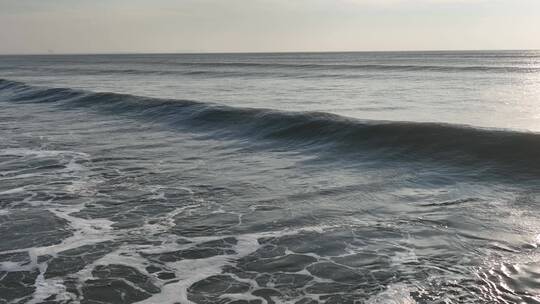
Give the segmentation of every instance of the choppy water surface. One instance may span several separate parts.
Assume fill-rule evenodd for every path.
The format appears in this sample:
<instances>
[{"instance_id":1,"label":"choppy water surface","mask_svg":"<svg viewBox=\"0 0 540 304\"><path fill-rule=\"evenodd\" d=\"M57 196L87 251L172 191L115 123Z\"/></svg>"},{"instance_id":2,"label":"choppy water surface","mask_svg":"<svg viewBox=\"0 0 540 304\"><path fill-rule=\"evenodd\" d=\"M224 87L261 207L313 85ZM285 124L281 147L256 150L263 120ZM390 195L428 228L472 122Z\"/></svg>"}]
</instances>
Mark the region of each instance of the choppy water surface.
<instances>
[{"instance_id":1,"label":"choppy water surface","mask_svg":"<svg viewBox=\"0 0 540 304\"><path fill-rule=\"evenodd\" d=\"M540 303L540 178L540 107L540 52L467 52L463 53L402 53L52 56L0 57L0 288L0 303L296 303Z\"/></svg>"}]
</instances>

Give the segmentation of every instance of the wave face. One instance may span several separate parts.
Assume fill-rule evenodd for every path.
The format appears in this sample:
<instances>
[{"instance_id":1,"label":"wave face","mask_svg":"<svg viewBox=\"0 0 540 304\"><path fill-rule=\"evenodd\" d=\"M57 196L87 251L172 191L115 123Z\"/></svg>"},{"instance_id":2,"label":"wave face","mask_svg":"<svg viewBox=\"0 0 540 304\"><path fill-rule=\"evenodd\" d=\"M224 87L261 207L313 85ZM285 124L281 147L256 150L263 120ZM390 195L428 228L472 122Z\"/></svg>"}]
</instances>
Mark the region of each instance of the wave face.
<instances>
[{"instance_id":1,"label":"wave face","mask_svg":"<svg viewBox=\"0 0 540 304\"><path fill-rule=\"evenodd\" d=\"M214 132L220 137L253 139L261 143L270 140L290 148L312 149L319 153L333 153L336 158L340 155L345 158L370 155L376 153L376 157L413 162L436 161L446 164L466 165L481 170L492 167L511 173L540 174L540 164L536 161L540 151L540 134L506 130L481 129L468 126L434 123L378 121L365 121L322 112L288 112L266 109L242 108L184 100L160 99L113 93L97 93L59 88L52 89L29 86L19 82L0 80L0 90L14 102L29 102L33 103L54 102L66 107L86 107L114 114L135 116L140 119L172 125Z\"/></svg>"}]
</instances>

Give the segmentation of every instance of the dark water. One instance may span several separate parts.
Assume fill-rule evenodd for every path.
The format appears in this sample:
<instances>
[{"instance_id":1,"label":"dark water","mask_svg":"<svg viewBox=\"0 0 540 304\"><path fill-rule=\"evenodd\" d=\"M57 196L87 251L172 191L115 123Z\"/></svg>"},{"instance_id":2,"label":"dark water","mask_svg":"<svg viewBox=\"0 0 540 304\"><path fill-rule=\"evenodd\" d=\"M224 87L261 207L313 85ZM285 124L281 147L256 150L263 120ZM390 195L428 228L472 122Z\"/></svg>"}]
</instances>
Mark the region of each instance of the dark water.
<instances>
[{"instance_id":1,"label":"dark water","mask_svg":"<svg viewBox=\"0 0 540 304\"><path fill-rule=\"evenodd\" d=\"M0 303L534 303L540 303L540 161L540 80L540 52L503 52L185 55L0 56L0 282Z\"/></svg>"}]
</instances>

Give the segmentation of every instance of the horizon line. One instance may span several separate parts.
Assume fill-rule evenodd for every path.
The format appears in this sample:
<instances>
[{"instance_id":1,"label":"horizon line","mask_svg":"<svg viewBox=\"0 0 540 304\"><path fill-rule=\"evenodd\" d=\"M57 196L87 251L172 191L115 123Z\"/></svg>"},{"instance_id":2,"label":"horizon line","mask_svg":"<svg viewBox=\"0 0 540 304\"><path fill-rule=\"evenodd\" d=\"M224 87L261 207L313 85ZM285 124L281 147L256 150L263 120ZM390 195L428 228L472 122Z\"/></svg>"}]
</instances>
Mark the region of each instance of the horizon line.
<instances>
[{"instance_id":1,"label":"horizon line","mask_svg":"<svg viewBox=\"0 0 540 304\"><path fill-rule=\"evenodd\" d=\"M191 55L218 54L300 54L344 53L376 53L421 52L494 52L517 51L540 51L540 49L410 49L408 50L354 50L332 51L312 51L308 50L302 51L179 51L175 52L163 51L137 52L139 51L124 51L112 52L108 51L102 52L46 52L24 53L0 53L0 56L50 56L83 55Z\"/></svg>"}]
</instances>

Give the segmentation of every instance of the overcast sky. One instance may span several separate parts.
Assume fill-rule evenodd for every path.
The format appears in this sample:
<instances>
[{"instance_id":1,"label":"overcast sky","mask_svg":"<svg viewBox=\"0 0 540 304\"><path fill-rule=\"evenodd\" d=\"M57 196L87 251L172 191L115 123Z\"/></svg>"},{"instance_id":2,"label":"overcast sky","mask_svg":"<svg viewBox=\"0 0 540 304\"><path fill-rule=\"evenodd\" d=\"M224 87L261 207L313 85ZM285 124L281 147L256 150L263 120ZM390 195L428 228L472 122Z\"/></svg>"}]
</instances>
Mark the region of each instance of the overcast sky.
<instances>
[{"instance_id":1,"label":"overcast sky","mask_svg":"<svg viewBox=\"0 0 540 304\"><path fill-rule=\"evenodd\" d=\"M244 52L279 51L355 51L388 50L519 49L540 49L540 0L0 0L0 53L48 53L171 52Z\"/></svg>"}]
</instances>

